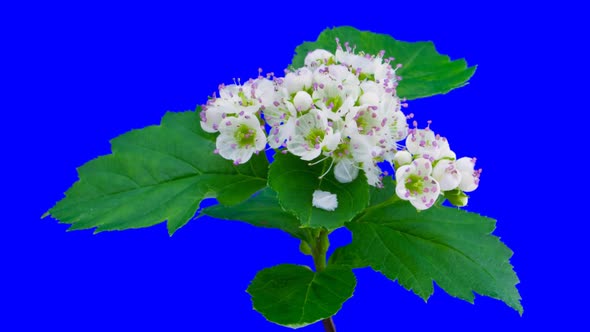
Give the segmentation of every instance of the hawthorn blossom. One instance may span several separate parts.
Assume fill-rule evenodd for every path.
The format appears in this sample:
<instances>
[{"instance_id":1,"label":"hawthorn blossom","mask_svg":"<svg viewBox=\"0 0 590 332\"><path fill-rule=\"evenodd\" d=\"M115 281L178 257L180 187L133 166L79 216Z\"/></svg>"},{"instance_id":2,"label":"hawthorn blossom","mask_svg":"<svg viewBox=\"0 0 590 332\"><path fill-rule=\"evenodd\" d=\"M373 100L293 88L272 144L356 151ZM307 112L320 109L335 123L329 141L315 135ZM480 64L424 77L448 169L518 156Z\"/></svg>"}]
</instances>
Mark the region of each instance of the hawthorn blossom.
<instances>
[{"instance_id":1,"label":"hawthorn blossom","mask_svg":"<svg viewBox=\"0 0 590 332\"><path fill-rule=\"evenodd\" d=\"M459 185L460 189L465 192L469 192L473 191L478 188L481 169L475 171L474 169L476 158L463 157L463 158L458 159L456 163L458 171L461 173L461 181Z\"/></svg>"},{"instance_id":2,"label":"hawthorn blossom","mask_svg":"<svg viewBox=\"0 0 590 332\"><path fill-rule=\"evenodd\" d=\"M202 108L200 113L202 130L217 134L216 151L222 157L238 164L247 162L253 154L263 151L266 147L297 156L313 165L324 162L328 165L319 179L331 173L335 180L344 184L358 181L360 173L370 186L383 187L384 174L379 163L388 162L395 168L396 194L420 210L430 208L441 194L453 204L464 207L468 198L465 192L471 192L477 188L481 171L474 168L475 158L457 158L447 139L435 133L429 126L419 130L416 120L411 130L407 121L414 116L403 113L407 103L397 95L397 87L401 79L398 75L401 65L394 65L393 60L382 51L374 55L354 51L356 46L336 40L336 54L320 49L308 53L301 68L286 70L284 78L271 74L261 77L261 69L257 78L219 86L219 95L214 94ZM313 206L327 210L334 210L337 206L336 195L318 190L313 194Z\"/></svg>"},{"instance_id":3,"label":"hawthorn blossom","mask_svg":"<svg viewBox=\"0 0 590 332\"><path fill-rule=\"evenodd\" d=\"M396 188L396 192L399 197L404 200L408 200L417 210L424 210L429 208L434 204L440 193L440 184L431 176L432 172L432 166L430 160L423 158L418 158L408 165L404 165L396 170L396 177L397 183Z\"/></svg>"},{"instance_id":4,"label":"hawthorn blossom","mask_svg":"<svg viewBox=\"0 0 590 332\"><path fill-rule=\"evenodd\" d=\"M322 149L329 143L332 145L328 147L334 149L335 147L331 136L335 135L332 130L328 125L327 119L323 113L316 109L313 109L308 113L298 118L295 123L295 135L287 141L287 149L293 154L301 157L301 159L309 161L314 159L322 153Z\"/></svg>"},{"instance_id":5,"label":"hawthorn blossom","mask_svg":"<svg viewBox=\"0 0 590 332\"><path fill-rule=\"evenodd\" d=\"M295 71L287 73L282 81L282 87L286 90L288 95L292 95L298 93L296 92L305 91L311 89L312 85L312 81L313 71L312 71L306 67L303 67Z\"/></svg>"},{"instance_id":6,"label":"hawthorn blossom","mask_svg":"<svg viewBox=\"0 0 590 332\"><path fill-rule=\"evenodd\" d=\"M432 161L438 159L441 151L441 145L439 144L440 138L439 136L436 136L434 132L428 128L424 129L418 129L414 128L411 131L406 142L406 148L411 154L416 155L423 157Z\"/></svg>"},{"instance_id":7,"label":"hawthorn blossom","mask_svg":"<svg viewBox=\"0 0 590 332\"><path fill-rule=\"evenodd\" d=\"M433 167L431 176L438 182L441 193L448 199L451 204L461 207L467 205L468 197L465 193L473 191L478 187L481 170L474 170L475 158L461 158L457 160L455 152L451 150L448 140L434 133L429 127L422 129L415 128L411 130L406 142L407 151L401 151L393 158L395 166L401 169L409 161L424 158L428 159L432 163ZM417 127L415 121L413 126Z\"/></svg>"},{"instance_id":8,"label":"hawthorn blossom","mask_svg":"<svg viewBox=\"0 0 590 332\"><path fill-rule=\"evenodd\" d=\"M263 112L266 123L270 126L270 129L268 137L268 143L271 148L276 149L285 145L288 138L295 135L295 123L297 119L297 113L295 107L291 102L283 100L282 102L274 102L272 107L264 108Z\"/></svg>"},{"instance_id":9,"label":"hawthorn blossom","mask_svg":"<svg viewBox=\"0 0 590 332\"><path fill-rule=\"evenodd\" d=\"M322 65L329 64L334 59L334 55L330 52L322 49L317 49L307 54L307 55L304 61L305 67L313 69L318 67Z\"/></svg>"},{"instance_id":10,"label":"hawthorn blossom","mask_svg":"<svg viewBox=\"0 0 590 332\"><path fill-rule=\"evenodd\" d=\"M216 138L216 152L226 159L233 160L235 164L242 164L247 162L254 153L264 150L266 143L266 138L263 130L257 118L249 115L245 115L237 118L227 118L222 121L219 128L220 135Z\"/></svg>"}]
</instances>

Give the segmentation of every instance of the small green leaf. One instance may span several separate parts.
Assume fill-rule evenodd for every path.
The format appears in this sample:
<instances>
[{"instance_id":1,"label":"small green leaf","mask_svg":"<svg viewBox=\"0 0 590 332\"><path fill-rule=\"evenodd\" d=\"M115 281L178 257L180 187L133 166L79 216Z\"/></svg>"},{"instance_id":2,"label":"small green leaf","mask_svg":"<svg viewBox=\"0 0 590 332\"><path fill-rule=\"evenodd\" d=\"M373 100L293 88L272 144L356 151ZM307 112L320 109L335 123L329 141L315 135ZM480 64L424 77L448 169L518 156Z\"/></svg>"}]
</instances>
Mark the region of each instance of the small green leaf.
<instances>
[{"instance_id":1,"label":"small green leaf","mask_svg":"<svg viewBox=\"0 0 590 332\"><path fill-rule=\"evenodd\" d=\"M334 315L341 309L343 303L352 296L356 285L356 279L351 269L339 266L329 266L321 272L314 272L306 266L285 264L259 271L246 291L251 295L254 309L260 313L268 320L277 324L293 328L303 327Z\"/></svg>"},{"instance_id":2,"label":"small green leaf","mask_svg":"<svg viewBox=\"0 0 590 332\"><path fill-rule=\"evenodd\" d=\"M200 213L216 218L226 220L237 220L245 222L258 227L273 228L280 229L299 239L306 239L306 235L305 230L300 228L300 224L297 218L293 215L283 210L278 202L277 195L272 189L267 187L247 200L243 202L232 206L216 205L203 209Z\"/></svg>"},{"instance_id":3,"label":"small green leaf","mask_svg":"<svg viewBox=\"0 0 590 332\"><path fill-rule=\"evenodd\" d=\"M509 261L512 251L502 243L498 237L491 235L495 227L495 220L454 208L435 206L427 210L419 212L406 201L397 200L367 209L363 215L347 225L354 237L350 245L337 249L331 258L331 264L338 264L356 268L369 266L393 280L397 280L401 285L427 300L433 292L433 280L443 289L451 295L473 303L474 292L504 301L509 306L522 313L519 293L515 286L519 281Z\"/></svg>"},{"instance_id":4,"label":"small green leaf","mask_svg":"<svg viewBox=\"0 0 590 332\"><path fill-rule=\"evenodd\" d=\"M254 157L250 163L237 166L213 153L215 146L215 136L202 131L197 112L168 113L164 116L160 126L153 126L129 132L112 140L112 154L96 158L78 169L79 180L66 192L66 196L47 212L63 223L71 224L70 230L96 228L96 232L146 227L168 220L168 230L171 235L193 217L202 199L215 196L223 204L237 204L265 186L268 163L263 153Z\"/></svg>"},{"instance_id":5,"label":"small green leaf","mask_svg":"<svg viewBox=\"0 0 590 332\"><path fill-rule=\"evenodd\" d=\"M466 61L462 59L451 61L449 57L438 53L432 42L405 42L396 40L389 35L373 33L368 31L360 31L350 26L343 26L324 30L315 42L305 42L296 48L296 54L293 59L292 66L296 68L303 67L306 54L316 49L325 49L334 53L336 49L335 38L339 38L341 42L349 42L351 46L356 46L356 50L371 54L377 54L382 50L386 50L386 57L395 57L395 62L404 65L396 73L403 77L398 86L397 92L400 97L404 97L410 100L446 93L454 89L465 86L476 70L476 66L468 67Z\"/></svg>"},{"instance_id":6,"label":"small green leaf","mask_svg":"<svg viewBox=\"0 0 590 332\"><path fill-rule=\"evenodd\" d=\"M307 161L303 161L298 157L291 154L275 154L275 161L271 164L269 172L269 186L278 193L278 198L281 205L285 210L293 212L301 222L301 226L314 227L324 227L328 229L334 229L342 226L366 207L369 199L369 187L364 176L360 175L353 182L344 184L337 181L330 170L322 179L318 178L328 170L329 162L319 163L310 167ZM312 195L315 190L323 190L337 195L338 207L333 211L327 211L312 206Z\"/></svg>"},{"instance_id":7,"label":"small green leaf","mask_svg":"<svg viewBox=\"0 0 590 332\"><path fill-rule=\"evenodd\" d=\"M312 250L308 243L304 240L301 240L300 243L299 249L302 254L312 256Z\"/></svg>"}]
</instances>

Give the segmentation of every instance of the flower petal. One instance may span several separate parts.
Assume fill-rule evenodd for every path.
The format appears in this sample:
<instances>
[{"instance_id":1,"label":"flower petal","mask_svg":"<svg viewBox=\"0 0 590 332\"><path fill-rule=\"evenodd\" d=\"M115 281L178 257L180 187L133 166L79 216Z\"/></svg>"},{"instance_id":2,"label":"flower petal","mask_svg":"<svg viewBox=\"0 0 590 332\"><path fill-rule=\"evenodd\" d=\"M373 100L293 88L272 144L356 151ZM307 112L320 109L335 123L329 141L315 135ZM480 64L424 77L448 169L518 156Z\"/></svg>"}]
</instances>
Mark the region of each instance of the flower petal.
<instances>
[{"instance_id":1,"label":"flower petal","mask_svg":"<svg viewBox=\"0 0 590 332\"><path fill-rule=\"evenodd\" d=\"M411 198L411 194L409 190L405 187L405 181L401 180L401 182L399 179L396 185L396 193L398 197L404 200L410 200Z\"/></svg>"},{"instance_id":2,"label":"flower petal","mask_svg":"<svg viewBox=\"0 0 590 332\"><path fill-rule=\"evenodd\" d=\"M462 174L458 171L454 162L449 160L443 159L438 162L434 168L432 175L439 183L441 191L449 191L457 188L461 182L462 178Z\"/></svg>"},{"instance_id":3,"label":"flower petal","mask_svg":"<svg viewBox=\"0 0 590 332\"><path fill-rule=\"evenodd\" d=\"M475 176L474 177L474 173L461 172L462 178L458 188L465 192L471 192L477 189L479 183L479 179Z\"/></svg>"},{"instance_id":4,"label":"flower petal","mask_svg":"<svg viewBox=\"0 0 590 332\"><path fill-rule=\"evenodd\" d=\"M341 183L347 183L351 182L357 178L359 171L355 164L353 160L346 158L336 163L334 170L334 175L337 181Z\"/></svg>"},{"instance_id":5,"label":"flower petal","mask_svg":"<svg viewBox=\"0 0 590 332\"><path fill-rule=\"evenodd\" d=\"M430 176L432 172L432 166L431 161L425 158L418 158L412 162L412 166L413 164L415 168L415 174L416 174L423 177Z\"/></svg>"},{"instance_id":6,"label":"flower petal","mask_svg":"<svg viewBox=\"0 0 590 332\"><path fill-rule=\"evenodd\" d=\"M329 211L334 211L338 206L337 195L333 194L329 192L319 190L315 190L312 196L312 204L314 207Z\"/></svg>"},{"instance_id":7,"label":"flower petal","mask_svg":"<svg viewBox=\"0 0 590 332\"><path fill-rule=\"evenodd\" d=\"M403 165L397 169L395 174L396 180L398 184L403 183L406 178L412 173L415 171L415 166L411 164L407 165Z\"/></svg>"}]
</instances>

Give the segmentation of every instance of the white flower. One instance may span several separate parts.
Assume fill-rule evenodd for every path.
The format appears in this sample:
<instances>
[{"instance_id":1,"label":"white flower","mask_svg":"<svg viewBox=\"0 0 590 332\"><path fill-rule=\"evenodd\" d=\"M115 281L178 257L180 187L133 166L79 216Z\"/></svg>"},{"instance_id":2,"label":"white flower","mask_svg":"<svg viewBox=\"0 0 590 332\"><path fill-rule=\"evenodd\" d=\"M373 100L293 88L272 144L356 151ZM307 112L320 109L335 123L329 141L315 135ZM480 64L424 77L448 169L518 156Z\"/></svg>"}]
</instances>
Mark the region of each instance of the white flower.
<instances>
[{"instance_id":1,"label":"white flower","mask_svg":"<svg viewBox=\"0 0 590 332\"><path fill-rule=\"evenodd\" d=\"M417 210L424 210L429 208L434 204L440 193L440 187L438 182L431 176L432 170L431 162L427 159L423 158L418 158L410 164L400 167L396 172L396 193L402 200L408 200Z\"/></svg>"},{"instance_id":2,"label":"white flower","mask_svg":"<svg viewBox=\"0 0 590 332\"><path fill-rule=\"evenodd\" d=\"M398 81L398 77L396 74L396 70L402 66L398 65L395 69L388 63L383 64L375 68L374 78L376 82L382 83L387 93L394 93L396 88L398 84L397 79Z\"/></svg>"},{"instance_id":3,"label":"white flower","mask_svg":"<svg viewBox=\"0 0 590 332\"><path fill-rule=\"evenodd\" d=\"M439 158L441 147L439 143L441 137L437 137L433 131L428 128L424 129L413 129L406 139L406 148L411 154L426 158L426 159L435 160Z\"/></svg>"},{"instance_id":4,"label":"white flower","mask_svg":"<svg viewBox=\"0 0 590 332\"><path fill-rule=\"evenodd\" d=\"M290 102L284 99L275 103L268 107L264 107L262 112L263 112L265 120L269 126L274 127L279 125L286 121L290 116L296 116L296 111L294 105Z\"/></svg>"},{"instance_id":5,"label":"white flower","mask_svg":"<svg viewBox=\"0 0 590 332\"><path fill-rule=\"evenodd\" d=\"M321 49L317 49L313 51L308 53L304 61L304 65L307 67L315 68L322 65L328 64L331 61L329 60L334 58L334 55L328 51Z\"/></svg>"},{"instance_id":6,"label":"white flower","mask_svg":"<svg viewBox=\"0 0 590 332\"><path fill-rule=\"evenodd\" d=\"M462 175L457 168L454 161L443 159L438 162L434 167L432 175L435 179L439 182L441 191L449 191L457 188L461 182L462 178Z\"/></svg>"},{"instance_id":7,"label":"white flower","mask_svg":"<svg viewBox=\"0 0 590 332\"><path fill-rule=\"evenodd\" d=\"M329 211L334 211L338 206L337 195L329 192L319 190L315 190L313 194L312 200L312 204L314 207Z\"/></svg>"},{"instance_id":8,"label":"white flower","mask_svg":"<svg viewBox=\"0 0 590 332\"><path fill-rule=\"evenodd\" d=\"M359 75L365 74L366 75L374 75L378 71L387 71L387 64L384 64L382 60L384 52L380 52L377 56L363 53L355 54L354 49L349 46L348 42L344 43L345 48L343 49L337 40L337 49L335 56L336 61L341 63L349 67Z\"/></svg>"},{"instance_id":9,"label":"white flower","mask_svg":"<svg viewBox=\"0 0 590 332\"><path fill-rule=\"evenodd\" d=\"M401 106L399 98L390 95L386 95L381 98L380 108L383 113L382 126L387 128L387 135L392 142L388 143L394 146L396 142L404 140L408 134L408 126L406 116L401 110Z\"/></svg>"},{"instance_id":10,"label":"white flower","mask_svg":"<svg viewBox=\"0 0 590 332\"><path fill-rule=\"evenodd\" d=\"M245 92L245 102L254 105L268 107L275 104L276 101L280 100L280 96L277 92L275 83L268 79L261 77L254 80L250 80L242 87ZM244 98L242 98L242 99L244 103Z\"/></svg>"},{"instance_id":11,"label":"white flower","mask_svg":"<svg viewBox=\"0 0 590 332\"><path fill-rule=\"evenodd\" d=\"M381 130L383 122L383 115L377 106L370 106L365 105L354 107L346 114L345 121L347 127L350 131L349 136L358 133L364 135L374 135L376 131Z\"/></svg>"},{"instance_id":12,"label":"white flower","mask_svg":"<svg viewBox=\"0 0 590 332\"><path fill-rule=\"evenodd\" d=\"M363 163L377 161L381 161L384 151L377 143L375 136L358 134L359 133L350 135L350 143L352 148L351 152L352 152L353 159L359 163Z\"/></svg>"},{"instance_id":13,"label":"white flower","mask_svg":"<svg viewBox=\"0 0 590 332\"><path fill-rule=\"evenodd\" d=\"M285 145L289 138L295 135L295 129L296 117L292 116L285 120L285 121L278 125L271 128L269 133L268 142L270 147L274 149L280 148L280 147Z\"/></svg>"},{"instance_id":14,"label":"white flower","mask_svg":"<svg viewBox=\"0 0 590 332\"><path fill-rule=\"evenodd\" d=\"M293 154L301 157L301 159L309 161L314 159L320 155L327 141L332 141L330 136L334 134L332 130L328 125L326 117L318 110L312 109L309 113L305 114L297 119L295 123L295 133L293 137L287 141L287 149Z\"/></svg>"},{"instance_id":15,"label":"white flower","mask_svg":"<svg viewBox=\"0 0 590 332\"><path fill-rule=\"evenodd\" d=\"M300 91L311 89L313 73L309 68L303 67L293 72L289 72L282 80L281 86L287 90L288 95L291 95Z\"/></svg>"},{"instance_id":16,"label":"white flower","mask_svg":"<svg viewBox=\"0 0 590 332\"><path fill-rule=\"evenodd\" d=\"M462 157L456 161L456 166L461 175L461 181L458 188L465 192L469 192L473 191L478 188L479 182L479 178L481 173L481 169L476 171L474 168L476 160L475 158Z\"/></svg>"},{"instance_id":17,"label":"white flower","mask_svg":"<svg viewBox=\"0 0 590 332\"><path fill-rule=\"evenodd\" d=\"M351 155L353 157L354 165L360 165L364 172L367 179L368 184L372 186L380 187L382 183L381 175L382 171L376 163L383 160L384 151L377 143L377 137L373 135L364 135L356 133L351 135L350 139Z\"/></svg>"},{"instance_id":18,"label":"white flower","mask_svg":"<svg viewBox=\"0 0 590 332\"><path fill-rule=\"evenodd\" d=\"M268 141L271 148L275 149L280 147L291 137L295 134L295 125L297 114L295 107L290 101L284 101L280 103L278 101L271 106L264 109L264 117L268 125L271 127L269 133Z\"/></svg>"},{"instance_id":19,"label":"white flower","mask_svg":"<svg viewBox=\"0 0 590 332\"><path fill-rule=\"evenodd\" d=\"M200 113L202 129L207 132L214 133L219 131L220 123L227 118L233 118L246 115L253 116L259 111L265 107L273 106L279 98L273 82L265 78L259 78L250 80L243 85L239 84L223 85L219 85L219 98L213 98L209 100Z\"/></svg>"},{"instance_id":20,"label":"white flower","mask_svg":"<svg viewBox=\"0 0 590 332\"><path fill-rule=\"evenodd\" d=\"M217 138L216 143L217 152L225 159L233 160L235 164L241 164L245 163L251 158L252 154L264 150L266 143L266 138L263 130L260 125L259 120L254 116L246 115L237 118L233 117L224 119L220 124L219 129L220 134Z\"/></svg>"},{"instance_id":21,"label":"white flower","mask_svg":"<svg viewBox=\"0 0 590 332\"><path fill-rule=\"evenodd\" d=\"M338 65L331 65L329 66L322 66L315 70L313 77L313 90L312 97L318 109L320 109L325 112L327 116L333 119L345 115L354 105L360 94L359 79L344 66Z\"/></svg>"},{"instance_id":22,"label":"white flower","mask_svg":"<svg viewBox=\"0 0 590 332\"><path fill-rule=\"evenodd\" d=\"M230 85L221 85L219 88L220 97L215 100L214 105L216 105L221 113L230 114L238 114L243 111L252 114L260 110L260 104L255 99L251 97L251 84L244 86L236 84L232 84Z\"/></svg>"},{"instance_id":23,"label":"white flower","mask_svg":"<svg viewBox=\"0 0 590 332\"><path fill-rule=\"evenodd\" d=\"M201 128L205 131L210 133L214 133L218 132L219 128L219 124L223 118L225 114L218 109L218 107L214 106L213 102L210 104L204 105L199 115L201 120L200 122Z\"/></svg>"}]
</instances>

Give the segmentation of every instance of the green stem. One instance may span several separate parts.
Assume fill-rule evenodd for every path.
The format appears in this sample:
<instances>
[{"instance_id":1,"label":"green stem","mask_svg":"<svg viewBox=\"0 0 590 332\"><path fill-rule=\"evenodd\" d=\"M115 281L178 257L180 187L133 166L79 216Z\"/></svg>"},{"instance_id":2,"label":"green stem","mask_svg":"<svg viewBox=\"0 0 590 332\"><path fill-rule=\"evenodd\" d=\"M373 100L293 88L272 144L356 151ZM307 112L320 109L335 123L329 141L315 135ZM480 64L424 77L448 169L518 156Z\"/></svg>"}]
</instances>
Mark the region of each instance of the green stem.
<instances>
[{"instance_id":1,"label":"green stem","mask_svg":"<svg viewBox=\"0 0 590 332\"><path fill-rule=\"evenodd\" d=\"M328 231L326 230L321 230L314 234L313 234L310 245L315 268L318 273L324 270L326 266L326 254L329 246Z\"/></svg>"},{"instance_id":2,"label":"green stem","mask_svg":"<svg viewBox=\"0 0 590 332\"><path fill-rule=\"evenodd\" d=\"M328 230L321 230L317 236L313 237L310 246L312 250L312 255L316 272L322 272L326 267L326 255L329 245ZM336 330L332 317L330 317L323 320L322 321L324 328L326 332L336 332Z\"/></svg>"}]
</instances>

